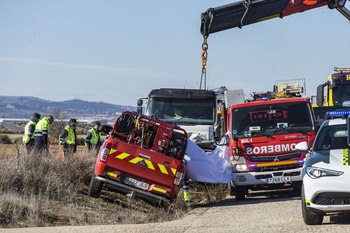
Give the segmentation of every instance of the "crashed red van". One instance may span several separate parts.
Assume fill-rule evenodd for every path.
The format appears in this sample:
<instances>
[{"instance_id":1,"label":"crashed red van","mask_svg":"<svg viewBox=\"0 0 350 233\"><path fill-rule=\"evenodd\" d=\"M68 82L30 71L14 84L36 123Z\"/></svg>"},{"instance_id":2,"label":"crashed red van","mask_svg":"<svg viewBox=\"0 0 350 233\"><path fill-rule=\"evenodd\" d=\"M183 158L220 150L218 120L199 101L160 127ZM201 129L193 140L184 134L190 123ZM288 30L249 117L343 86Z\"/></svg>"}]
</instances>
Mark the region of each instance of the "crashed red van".
<instances>
[{"instance_id":1,"label":"crashed red van","mask_svg":"<svg viewBox=\"0 0 350 233\"><path fill-rule=\"evenodd\" d=\"M98 154L93 175L90 183L88 195L94 197L99 197L103 184L122 192L159 202L169 202L176 198L182 184L185 165L183 159L187 144L187 136L186 131L175 125L171 125L164 122L131 112L126 111L119 116L115 123L109 138L105 140Z\"/></svg>"}]
</instances>

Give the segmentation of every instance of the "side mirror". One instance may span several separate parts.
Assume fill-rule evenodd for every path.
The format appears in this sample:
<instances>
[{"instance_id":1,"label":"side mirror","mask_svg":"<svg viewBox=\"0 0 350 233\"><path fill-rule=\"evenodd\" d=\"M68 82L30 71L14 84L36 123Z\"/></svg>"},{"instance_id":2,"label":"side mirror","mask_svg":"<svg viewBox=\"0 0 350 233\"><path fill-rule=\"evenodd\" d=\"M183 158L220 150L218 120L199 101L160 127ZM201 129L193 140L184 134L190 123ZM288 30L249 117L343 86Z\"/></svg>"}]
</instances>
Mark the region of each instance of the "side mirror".
<instances>
[{"instance_id":1,"label":"side mirror","mask_svg":"<svg viewBox=\"0 0 350 233\"><path fill-rule=\"evenodd\" d=\"M296 148L297 151L307 153L309 150L307 142L303 141L303 142L298 143L295 148Z\"/></svg>"},{"instance_id":2,"label":"side mirror","mask_svg":"<svg viewBox=\"0 0 350 233\"><path fill-rule=\"evenodd\" d=\"M108 125L102 125L101 130L99 130L103 133L104 133L108 135L110 132L111 131L113 130L113 127Z\"/></svg>"},{"instance_id":3,"label":"side mirror","mask_svg":"<svg viewBox=\"0 0 350 233\"><path fill-rule=\"evenodd\" d=\"M140 98L137 102L137 112L138 114L142 114L142 110L143 100L141 99Z\"/></svg>"}]
</instances>

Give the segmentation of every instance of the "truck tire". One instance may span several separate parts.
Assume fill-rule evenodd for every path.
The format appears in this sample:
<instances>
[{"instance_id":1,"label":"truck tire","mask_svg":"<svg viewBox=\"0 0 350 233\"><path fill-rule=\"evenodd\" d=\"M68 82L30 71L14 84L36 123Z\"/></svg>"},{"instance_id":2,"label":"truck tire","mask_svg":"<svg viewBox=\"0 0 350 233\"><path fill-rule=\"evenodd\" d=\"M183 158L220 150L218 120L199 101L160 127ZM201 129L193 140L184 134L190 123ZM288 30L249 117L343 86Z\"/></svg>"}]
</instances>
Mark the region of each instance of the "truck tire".
<instances>
[{"instance_id":1,"label":"truck tire","mask_svg":"<svg viewBox=\"0 0 350 233\"><path fill-rule=\"evenodd\" d=\"M101 191L103 183L100 181L95 179L95 174L93 174L91 178L90 184L89 186L88 195L95 198L99 198L100 196Z\"/></svg>"},{"instance_id":2,"label":"truck tire","mask_svg":"<svg viewBox=\"0 0 350 233\"><path fill-rule=\"evenodd\" d=\"M301 200L302 210L303 219L305 224L310 225L318 225L322 223L323 219L323 215L315 213L311 211L307 208L305 198L304 189L302 186L301 196L302 196Z\"/></svg>"},{"instance_id":3,"label":"truck tire","mask_svg":"<svg viewBox=\"0 0 350 233\"><path fill-rule=\"evenodd\" d=\"M293 189L294 195L298 196L299 197L301 196L302 184L302 182L297 182L293 184Z\"/></svg>"},{"instance_id":4,"label":"truck tire","mask_svg":"<svg viewBox=\"0 0 350 233\"><path fill-rule=\"evenodd\" d=\"M229 184L228 182L228 187L230 197L231 196L235 196L235 188L233 184L232 183L231 181Z\"/></svg>"},{"instance_id":5,"label":"truck tire","mask_svg":"<svg viewBox=\"0 0 350 233\"><path fill-rule=\"evenodd\" d=\"M235 194L236 198L234 198L238 201L245 200L245 195L247 194L248 190L247 188L239 186L235 186L234 189L235 187Z\"/></svg>"}]
</instances>

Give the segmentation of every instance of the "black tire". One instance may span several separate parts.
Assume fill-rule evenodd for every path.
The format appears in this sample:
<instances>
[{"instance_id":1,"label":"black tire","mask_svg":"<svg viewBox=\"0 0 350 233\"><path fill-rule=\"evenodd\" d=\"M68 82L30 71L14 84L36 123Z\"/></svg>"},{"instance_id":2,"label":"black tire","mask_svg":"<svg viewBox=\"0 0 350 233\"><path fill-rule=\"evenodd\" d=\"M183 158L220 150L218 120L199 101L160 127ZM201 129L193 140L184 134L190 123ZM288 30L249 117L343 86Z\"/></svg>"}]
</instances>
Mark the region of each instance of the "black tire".
<instances>
[{"instance_id":1,"label":"black tire","mask_svg":"<svg viewBox=\"0 0 350 233\"><path fill-rule=\"evenodd\" d=\"M229 184L228 182L228 187L230 197L231 196L235 196L235 188L233 184L232 183L231 181Z\"/></svg>"},{"instance_id":2,"label":"black tire","mask_svg":"<svg viewBox=\"0 0 350 233\"><path fill-rule=\"evenodd\" d=\"M309 210L306 205L304 190L304 187L302 187L301 195L302 199L301 197L302 212L304 223L308 225L318 225L322 223L323 219L323 215L315 213Z\"/></svg>"},{"instance_id":3,"label":"black tire","mask_svg":"<svg viewBox=\"0 0 350 233\"><path fill-rule=\"evenodd\" d=\"M244 187L238 186L233 187L235 188L235 194L236 198L234 198L238 201L245 200L245 196L248 192L248 189Z\"/></svg>"},{"instance_id":4,"label":"black tire","mask_svg":"<svg viewBox=\"0 0 350 233\"><path fill-rule=\"evenodd\" d=\"M293 191L294 195L299 196L297 197L301 197L302 183L303 182L297 182L299 183L294 183L293 186Z\"/></svg>"},{"instance_id":5,"label":"black tire","mask_svg":"<svg viewBox=\"0 0 350 233\"><path fill-rule=\"evenodd\" d=\"M101 191L103 184L101 181L95 179L95 174L93 174L91 178L90 184L89 186L88 195L95 198L99 198L100 196Z\"/></svg>"}]
</instances>

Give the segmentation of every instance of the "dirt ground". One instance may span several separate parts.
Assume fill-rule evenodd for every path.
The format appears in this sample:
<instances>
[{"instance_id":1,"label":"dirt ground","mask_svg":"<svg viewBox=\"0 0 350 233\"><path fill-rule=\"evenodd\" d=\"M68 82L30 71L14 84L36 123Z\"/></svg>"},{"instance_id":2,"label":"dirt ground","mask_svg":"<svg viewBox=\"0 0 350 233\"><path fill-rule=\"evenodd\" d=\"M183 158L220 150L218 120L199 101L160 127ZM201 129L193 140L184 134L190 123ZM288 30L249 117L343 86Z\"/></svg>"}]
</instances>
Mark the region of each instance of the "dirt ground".
<instances>
[{"instance_id":1,"label":"dirt ground","mask_svg":"<svg viewBox=\"0 0 350 233\"><path fill-rule=\"evenodd\" d=\"M75 232L89 233L116 232L255 232L348 232L350 229L350 216L329 216L325 217L322 225L316 226L308 226L304 224L301 214L300 197L291 194L291 192L281 192L279 193L268 193L265 195L255 193L244 201L235 201L233 197L227 196L225 200L215 204L209 205L198 206L181 218L171 221L157 223L141 224L122 224L93 226L61 227L28 228L24 229L2 229L0 232L36 232L40 233Z\"/></svg>"},{"instance_id":2,"label":"dirt ground","mask_svg":"<svg viewBox=\"0 0 350 233\"><path fill-rule=\"evenodd\" d=\"M123 195L107 190L102 191L101 198L95 199L87 196L87 187L79 192L72 203L51 203L42 212L53 221L50 227L2 228L0 232L41 232L45 233L70 232L94 233L105 232L255 232L348 232L350 228L350 216L326 216L321 226L306 226L302 220L300 196L292 191L260 192L252 192L245 201L235 201L234 197L229 196L223 191L224 200L203 191L198 194L192 192L193 202L186 204L179 202L178 206L170 211L166 209L157 208L141 200L131 199ZM0 156L17 156L17 147L21 154L25 151L24 146L8 145L0 145ZM60 152L58 146L51 146L51 155L59 156ZM79 150L82 154L86 148L79 146ZM214 192L219 191L215 188ZM114 216L118 213L118 217Z\"/></svg>"}]
</instances>

